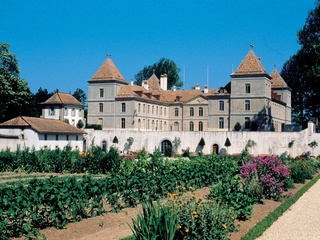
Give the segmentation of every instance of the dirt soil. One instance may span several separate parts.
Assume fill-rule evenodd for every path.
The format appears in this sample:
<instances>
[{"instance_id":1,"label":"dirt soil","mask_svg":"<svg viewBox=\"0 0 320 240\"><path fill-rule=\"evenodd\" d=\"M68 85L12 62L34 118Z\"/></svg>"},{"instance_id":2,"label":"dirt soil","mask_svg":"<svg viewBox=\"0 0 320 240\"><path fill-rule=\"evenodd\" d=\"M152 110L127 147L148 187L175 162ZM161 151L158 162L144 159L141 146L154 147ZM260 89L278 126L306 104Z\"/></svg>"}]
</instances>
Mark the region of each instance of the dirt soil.
<instances>
[{"instance_id":1,"label":"dirt soil","mask_svg":"<svg viewBox=\"0 0 320 240\"><path fill-rule=\"evenodd\" d=\"M88 240L86 239L95 240L109 240L120 239L132 235L132 232L128 224L132 224L132 219L136 217L137 213L141 210L141 206L134 208L125 208L119 213L108 212L104 215L82 220L81 222L73 223L68 224L65 229L60 229L50 228L39 231L46 236L47 240ZM255 205L252 217L245 221L241 221L236 223L238 227L238 231L233 233L230 238L232 240L238 240L243 236L253 227L267 216L271 212L275 210L282 203L269 200L264 200L264 204ZM208 194L210 190L208 187L195 191L196 198L202 198ZM294 194L305 184L296 184L295 188L286 193Z\"/></svg>"}]
</instances>

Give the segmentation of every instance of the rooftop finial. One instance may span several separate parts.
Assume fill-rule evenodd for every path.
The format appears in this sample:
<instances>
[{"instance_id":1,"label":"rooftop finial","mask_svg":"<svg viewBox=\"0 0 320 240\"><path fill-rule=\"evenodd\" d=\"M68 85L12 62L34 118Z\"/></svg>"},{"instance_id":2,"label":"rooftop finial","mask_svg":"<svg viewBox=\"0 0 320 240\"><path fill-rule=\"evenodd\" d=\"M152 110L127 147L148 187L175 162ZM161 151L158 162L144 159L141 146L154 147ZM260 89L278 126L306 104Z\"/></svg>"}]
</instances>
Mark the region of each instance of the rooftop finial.
<instances>
[{"instance_id":1,"label":"rooftop finial","mask_svg":"<svg viewBox=\"0 0 320 240\"><path fill-rule=\"evenodd\" d=\"M251 50L253 50L254 46L254 44L252 42L250 45Z\"/></svg>"},{"instance_id":2,"label":"rooftop finial","mask_svg":"<svg viewBox=\"0 0 320 240\"><path fill-rule=\"evenodd\" d=\"M274 65L274 69L276 69L277 65L275 63Z\"/></svg>"},{"instance_id":3,"label":"rooftop finial","mask_svg":"<svg viewBox=\"0 0 320 240\"><path fill-rule=\"evenodd\" d=\"M111 54L110 53L106 53L106 57L109 58L111 58Z\"/></svg>"}]
</instances>

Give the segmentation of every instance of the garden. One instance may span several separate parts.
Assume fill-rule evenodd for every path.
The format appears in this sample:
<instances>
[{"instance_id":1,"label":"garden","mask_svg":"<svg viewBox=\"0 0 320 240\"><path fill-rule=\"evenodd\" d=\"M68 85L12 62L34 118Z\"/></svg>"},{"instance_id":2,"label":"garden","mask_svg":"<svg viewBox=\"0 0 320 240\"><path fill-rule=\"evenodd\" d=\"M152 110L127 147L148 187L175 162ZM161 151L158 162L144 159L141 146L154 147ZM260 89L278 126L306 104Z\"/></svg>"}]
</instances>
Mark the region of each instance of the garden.
<instances>
[{"instance_id":1,"label":"garden","mask_svg":"<svg viewBox=\"0 0 320 240\"><path fill-rule=\"evenodd\" d=\"M116 148L111 148L107 153L98 147L93 146L86 152L81 152L68 148L51 150L46 148L39 151L31 149L18 149L15 153L7 149L0 152L0 232L4 239L18 237L46 239L40 230L52 227L59 229L68 228L68 224L99 216L108 218L108 214L117 214L123 209L140 207L141 211L128 222L132 234L126 239L230 239L231 234L238 230L237 223L250 219L255 206L262 204L265 199L289 204L290 200L294 198L289 192L297 184L303 184L306 180L311 179L318 173L319 163L316 158L293 158L274 156L262 156L250 157L246 146L241 155L234 156L230 155L225 156L211 155L184 156L172 158L163 156L158 148L150 154L143 149L127 156L120 156ZM196 194L198 189L208 189L207 193L200 197Z\"/></svg>"}]
</instances>

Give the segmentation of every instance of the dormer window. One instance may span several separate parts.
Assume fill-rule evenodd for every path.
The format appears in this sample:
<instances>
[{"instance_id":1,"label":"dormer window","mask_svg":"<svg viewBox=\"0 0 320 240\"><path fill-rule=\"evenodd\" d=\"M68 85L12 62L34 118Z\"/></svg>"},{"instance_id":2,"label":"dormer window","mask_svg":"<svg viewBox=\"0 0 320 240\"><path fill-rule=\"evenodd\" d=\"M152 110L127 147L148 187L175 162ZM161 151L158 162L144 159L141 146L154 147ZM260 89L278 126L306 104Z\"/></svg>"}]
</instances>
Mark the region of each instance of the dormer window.
<instances>
[{"instance_id":1,"label":"dormer window","mask_svg":"<svg viewBox=\"0 0 320 240\"><path fill-rule=\"evenodd\" d=\"M55 114L55 109L53 107L49 109L49 114L50 116L54 116Z\"/></svg>"},{"instance_id":2,"label":"dormer window","mask_svg":"<svg viewBox=\"0 0 320 240\"><path fill-rule=\"evenodd\" d=\"M220 87L219 92L221 94L225 93L224 92L224 88L222 87Z\"/></svg>"},{"instance_id":3,"label":"dormer window","mask_svg":"<svg viewBox=\"0 0 320 240\"><path fill-rule=\"evenodd\" d=\"M180 101L180 96L176 96L176 97L175 101L178 102Z\"/></svg>"}]
</instances>

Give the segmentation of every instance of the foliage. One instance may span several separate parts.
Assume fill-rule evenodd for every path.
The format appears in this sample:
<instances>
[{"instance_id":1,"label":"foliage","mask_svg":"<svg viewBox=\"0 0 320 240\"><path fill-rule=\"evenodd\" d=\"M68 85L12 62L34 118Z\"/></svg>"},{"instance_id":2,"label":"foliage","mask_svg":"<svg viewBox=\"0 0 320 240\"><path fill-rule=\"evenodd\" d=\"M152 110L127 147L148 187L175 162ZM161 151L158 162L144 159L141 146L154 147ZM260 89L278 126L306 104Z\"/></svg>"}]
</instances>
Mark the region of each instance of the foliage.
<instances>
[{"instance_id":1,"label":"foliage","mask_svg":"<svg viewBox=\"0 0 320 240\"><path fill-rule=\"evenodd\" d=\"M260 235L261 236L264 231L272 225L279 217L283 215L283 213L289 209L302 195L306 192L319 180L320 176L319 174L316 178L312 179L309 183L304 186L292 197L288 199L282 204L274 211L272 212L265 218L254 226L245 236L240 239L245 240L257 239Z\"/></svg>"},{"instance_id":2,"label":"foliage","mask_svg":"<svg viewBox=\"0 0 320 240\"><path fill-rule=\"evenodd\" d=\"M128 143L131 147L132 143L133 145L134 139L133 137L129 137L127 140Z\"/></svg>"},{"instance_id":3,"label":"foliage","mask_svg":"<svg viewBox=\"0 0 320 240\"><path fill-rule=\"evenodd\" d=\"M229 208L233 209L235 212L235 217L239 219L247 219L250 215L251 217L254 204L258 202L259 200L255 194L252 190L249 185L241 185L241 179L238 174L234 176L230 176L226 179L222 179L212 188L208 198L215 199L218 203L222 203L227 204Z\"/></svg>"},{"instance_id":4,"label":"foliage","mask_svg":"<svg viewBox=\"0 0 320 240\"><path fill-rule=\"evenodd\" d=\"M312 149L318 146L318 144L315 140L313 141L308 144L308 146L312 148Z\"/></svg>"},{"instance_id":5,"label":"foliage","mask_svg":"<svg viewBox=\"0 0 320 240\"><path fill-rule=\"evenodd\" d=\"M240 123L238 122L237 122L234 127L235 132L236 131L240 131L242 127Z\"/></svg>"},{"instance_id":6,"label":"foliage","mask_svg":"<svg viewBox=\"0 0 320 240\"><path fill-rule=\"evenodd\" d=\"M137 218L132 220L132 226L129 226L133 232L135 239L140 240L145 240L149 239L158 240L156 239L163 240L173 240L174 238L177 226L178 225L177 216L173 210L168 206L162 205L158 202L156 205L151 202L147 202L142 204L142 213L138 213Z\"/></svg>"},{"instance_id":7,"label":"foliage","mask_svg":"<svg viewBox=\"0 0 320 240\"><path fill-rule=\"evenodd\" d=\"M173 144L173 152L177 152L179 147L181 143L181 139L179 137L175 137L173 141L172 140Z\"/></svg>"},{"instance_id":8,"label":"foliage","mask_svg":"<svg viewBox=\"0 0 320 240\"><path fill-rule=\"evenodd\" d=\"M5 43L0 43L0 93L1 97L0 106L0 122L16 117L20 115L29 115L30 110L30 105L32 101L32 94L30 90L27 82L19 77L20 72L17 59L14 54L9 52L9 44Z\"/></svg>"},{"instance_id":9,"label":"foliage","mask_svg":"<svg viewBox=\"0 0 320 240\"><path fill-rule=\"evenodd\" d=\"M203 138L201 138L199 144L198 145L202 147L205 146L205 142Z\"/></svg>"},{"instance_id":10,"label":"foliage","mask_svg":"<svg viewBox=\"0 0 320 240\"><path fill-rule=\"evenodd\" d=\"M173 148L171 146L167 146L164 151L164 156L167 157L171 157L173 154Z\"/></svg>"},{"instance_id":11,"label":"foliage","mask_svg":"<svg viewBox=\"0 0 320 240\"><path fill-rule=\"evenodd\" d=\"M311 179L315 174L318 170L318 164L315 160L309 159L304 159L296 158L298 159L294 159L289 163L290 175L291 179L295 182L293 183L305 183L306 178L307 179Z\"/></svg>"},{"instance_id":12,"label":"foliage","mask_svg":"<svg viewBox=\"0 0 320 240\"><path fill-rule=\"evenodd\" d=\"M290 58L284 65L281 72L282 77L287 81L287 83L292 90L292 113L293 121L300 124L314 119L315 118L319 118L319 110L320 102L318 97L320 93L320 61L319 55L320 43L319 39L320 27L320 2L317 1L313 10L309 12L306 22L302 29L298 31L298 41L301 46L297 53L290 57Z\"/></svg>"},{"instance_id":13,"label":"foliage","mask_svg":"<svg viewBox=\"0 0 320 240\"><path fill-rule=\"evenodd\" d=\"M182 149L182 156L185 157L189 157L190 155L190 149L188 146L186 149Z\"/></svg>"},{"instance_id":14,"label":"foliage","mask_svg":"<svg viewBox=\"0 0 320 240\"><path fill-rule=\"evenodd\" d=\"M240 173L245 185L251 185L256 194L260 199L264 198L276 200L280 199L281 195L286 188L285 184L285 180L289 177L289 168L286 166L284 166L281 159L274 157L255 157L254 159L250 160L246 163L243 163L242 168Z\"/></svg>"},{"instance_id":15,"label":"foliage","mask_svg":"<svg viewBox=\"0 0 320 240\"><path fill-rule=\"evenodd\" d=\"M295 140L291 140L288 144L288 147L291 148L293 147Z\"/></svg>"},{"instance_id":16,"label":"foliage","mask_svg":"<svg viewBox=\"0 0 320 240\"><path fill-rule=\"evenodd\" d=\"M81 103L84 105L86 105L87 99L85 92L81 89L77 88L72 95Z\"/></svg>"},{"instance_id":17,"label":"foliage","mask_svg":"<svg viewBox=\"0 0 320 240\"><path fill-rule=\"evenodd\" d=\"M82 129L84 126L84 124L82 120L79 120L76 125L77 128Z\"/></svg>"},{"instance_id":18,"label":"foliage","mask_svg":"<svg viewBox=\"0 0 320 240\"><path fill-rule=\"evenodd\" d=\"M92 128L95 130L102 130L102 125L100 124L91 124L87 123L86 126L87 129Z\"/></svg>"},{"instance_id":19,"label":"foliage","mask_svg":"<svg viewBox=\"0 0 320 240\"><path fill-rule=\"evenodd\" d=\"M230 147L231 145L231 143L228 137L227 138L224 145L226 147Z\"/></svg>"},{"instance_id":20,"label":"foliage","mask_svg":"<svg viewBox=\"0 0 320 240\"><path fill-rule=\"evenodd\" d=\"M146 66L135 75L135 84L137 85L141 85L143 80L149 79L154 73L157 77L159 79L162 74L167 74L168 81L167 86L169 91L173 86L180 87L184 84L183 83L180 79L179 74L180 70L177 66L175 62L171 60L163 58L161 58L158 62L153 64L153 65Z\"/></svg>"}]
</instances>

